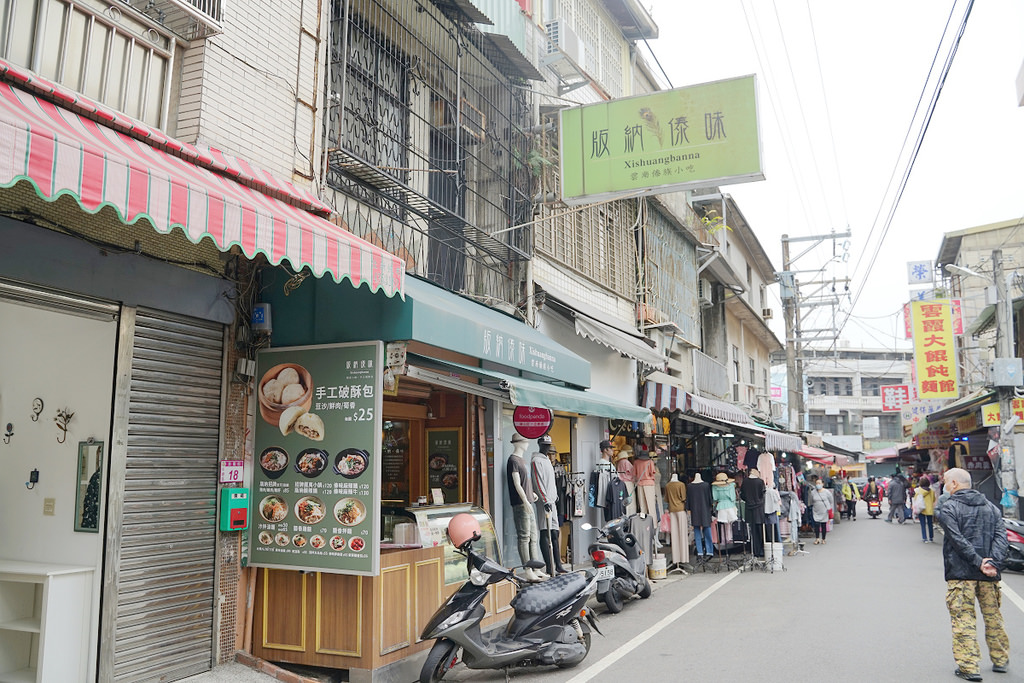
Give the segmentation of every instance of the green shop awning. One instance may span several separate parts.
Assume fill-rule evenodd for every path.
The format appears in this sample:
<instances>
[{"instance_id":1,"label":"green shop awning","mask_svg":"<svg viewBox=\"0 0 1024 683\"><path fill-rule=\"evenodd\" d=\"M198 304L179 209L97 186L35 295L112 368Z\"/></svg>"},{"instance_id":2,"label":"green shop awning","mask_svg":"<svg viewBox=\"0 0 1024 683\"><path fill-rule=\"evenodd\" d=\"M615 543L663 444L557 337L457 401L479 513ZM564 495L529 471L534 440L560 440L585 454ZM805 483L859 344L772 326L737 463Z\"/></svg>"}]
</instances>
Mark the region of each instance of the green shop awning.
<instances>
[{"instance_id":1,"label":"green shop awning","mask_svg":"<svg viewBox=\"0 0 1024 683\"><path fill-rule=\"evenodd\" d=\"M411 339L521 371L582 387L590 387L590 363L522 321L418 279L409 276L406 282L406 301L397 325L407 331L408 336L396 336L392 339Z\"/></svg>"},{"instance_id":2,"label":"green shop awning","mask_svg":"<svg viewBox=\"0 0 1024 683\"><path fill-rule=\"evenodd\" d=\"M548 409L630 421L649 422L652 416L648 408L591 392L518 377L492 370L409 354L409 365L423 365L478 378L486 387L507 393L509 402L517 406L543 407Z\"/></svg>"},{"instance_id":3,"label":"green shop awning","mask_svg":"<svg viewBox=\"0 0 1024 683\"><path fill-rule=\"evenodd\" d=\"M285 294L286 275L277 269L263 269L261 273L263 301L273 304L274 346L297 346L373 340L389 342L414 341L477 358L484 362L508 368L509 372L580 387L590 387L590 362L518 319L414 277L405 277L405 300L375 296L364 289L337 286L333 282L307 281Z\"/></svg>"}]
</instances>

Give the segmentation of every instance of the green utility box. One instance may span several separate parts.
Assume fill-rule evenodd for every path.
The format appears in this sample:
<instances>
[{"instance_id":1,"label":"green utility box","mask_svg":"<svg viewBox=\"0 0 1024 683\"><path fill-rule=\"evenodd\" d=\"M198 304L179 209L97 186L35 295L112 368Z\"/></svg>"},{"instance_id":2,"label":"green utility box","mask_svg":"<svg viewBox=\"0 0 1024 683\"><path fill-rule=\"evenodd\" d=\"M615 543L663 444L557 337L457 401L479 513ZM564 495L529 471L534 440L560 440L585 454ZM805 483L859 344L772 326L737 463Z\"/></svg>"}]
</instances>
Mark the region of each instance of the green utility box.
<instances>
[{"instance_id":1,"label":"green utility box","mask_svg":"<svg viewBox=\"0 0 1024 683\"><path fill-rule=\"evenodd\" d=\"M240 531L248 528L249 501L249 488L225 488L221 490L220 523L219 527L221 531Z\"/></svg>"}]
</instances>

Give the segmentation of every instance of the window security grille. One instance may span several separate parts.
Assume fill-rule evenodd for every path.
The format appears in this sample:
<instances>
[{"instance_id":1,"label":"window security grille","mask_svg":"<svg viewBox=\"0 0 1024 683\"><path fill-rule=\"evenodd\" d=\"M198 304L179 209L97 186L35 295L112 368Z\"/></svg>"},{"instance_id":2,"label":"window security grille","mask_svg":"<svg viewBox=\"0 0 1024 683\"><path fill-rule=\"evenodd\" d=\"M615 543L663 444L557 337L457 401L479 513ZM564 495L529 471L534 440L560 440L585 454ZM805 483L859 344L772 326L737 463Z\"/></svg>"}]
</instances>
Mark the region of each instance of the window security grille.
<instances>
[{"instance_id":1,"label":"window security grille","mask_svg":"<svg viewBox=\"0 0 1024 683\"><path fill-rule=\"evenodd\" d=\"M503 308L519 303L523 264L530 254L529 229L515 228L532 220L532 179L529 141L525 132L532 108L528 89L518 88L482 55L478 34L466 24L453 22L431 3L391 3L380 0L333 0L332 5L330 66L328 74L327 184L342 194L337 208L349 230L406 259L408 270L451 290Z\"/></svg>"}]
</instances>

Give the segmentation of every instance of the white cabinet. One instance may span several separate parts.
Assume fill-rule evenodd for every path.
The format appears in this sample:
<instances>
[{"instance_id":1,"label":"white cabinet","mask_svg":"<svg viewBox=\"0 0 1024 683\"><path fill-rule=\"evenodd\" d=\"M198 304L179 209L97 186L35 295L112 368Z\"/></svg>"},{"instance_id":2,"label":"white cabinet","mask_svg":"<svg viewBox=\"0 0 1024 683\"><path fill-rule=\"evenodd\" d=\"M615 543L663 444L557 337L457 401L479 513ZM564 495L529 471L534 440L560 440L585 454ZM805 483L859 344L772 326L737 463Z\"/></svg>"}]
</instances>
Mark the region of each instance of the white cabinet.
<instances>
[{"instance_id":1,"label":"white cabinet","mask_svg":"<svg viewBox=\"0 0 1024 683\"><path fill-rule=\"evenodd\" d=\"M0 683L65 683L89 680L87 669L90 627L91 593L94 568L76 566L0 560Z\"/></svg>"}]
</instances>

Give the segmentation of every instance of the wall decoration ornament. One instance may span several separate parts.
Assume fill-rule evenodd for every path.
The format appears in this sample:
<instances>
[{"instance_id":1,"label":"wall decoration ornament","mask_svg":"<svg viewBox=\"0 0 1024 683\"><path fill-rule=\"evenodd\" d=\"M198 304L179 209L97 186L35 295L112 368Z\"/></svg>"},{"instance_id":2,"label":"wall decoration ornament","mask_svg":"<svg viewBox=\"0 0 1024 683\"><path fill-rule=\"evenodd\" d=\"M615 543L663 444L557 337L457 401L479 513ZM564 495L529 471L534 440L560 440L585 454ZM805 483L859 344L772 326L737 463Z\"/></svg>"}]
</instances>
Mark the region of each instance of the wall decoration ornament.
<instances>
[{"instance_id":1,"label":"wall decoration ornament","mask_svg":"<svg viewBox=\"0 0 1024 683\"><path fill-rule=\"evenodd\" d=\"M3 440L5 444L9 444L10 440L13 435L13 424L9 422L6 426L6 430L4 435Z\"/></svg>"},{"instance_id":2,"label":"wall decoration ornament","mask_svg":"<svg viewBox=\"0 0 1024 683\"><path fill-rule=\"evenodd\" d=\"M37 397L32 402L32 414L31 418L34 422L38 421L39 416L42 411L44 407L44 403L42 399Z\"/></svg>"},{"instance_id":3,"label":"wall decoration ornament","mask_svg":"<svg viewBox=\"0 0 1024 683\"><path fill-rule=\"evenodd\" d=\"M58 443L62 444L65 442L69 423L73 419L74 413L71 412L66 408L58 411L54 419L57 426L62 432L61 436L57 438Z\"/></svg>"}]
</instances>

